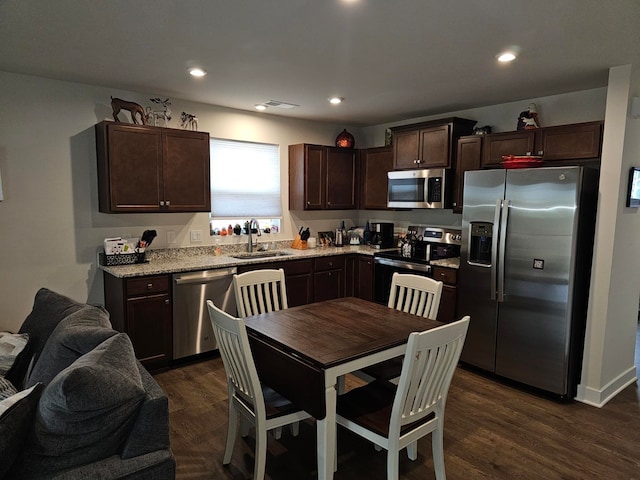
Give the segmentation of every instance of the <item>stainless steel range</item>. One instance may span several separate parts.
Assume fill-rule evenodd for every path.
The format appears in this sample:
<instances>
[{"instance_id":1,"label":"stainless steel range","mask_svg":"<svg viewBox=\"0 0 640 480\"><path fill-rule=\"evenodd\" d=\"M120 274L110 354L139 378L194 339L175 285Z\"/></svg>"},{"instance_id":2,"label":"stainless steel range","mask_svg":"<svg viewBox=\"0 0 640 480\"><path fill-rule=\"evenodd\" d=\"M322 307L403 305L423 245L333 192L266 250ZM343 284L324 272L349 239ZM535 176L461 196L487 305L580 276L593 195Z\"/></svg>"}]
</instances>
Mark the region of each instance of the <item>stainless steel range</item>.
<instances>
[{"instance_id":1,"label":"stainless steel range","mask_svg":"<svg viewBox=\"0 0 640 480\"><path fill-rule=\"evenodd\" d=\"M457 229L419 226L409 226L407 232L404 245L395 250L378 252L374 253L374 272L375 284L374 301L387 305L393 272L408 273L432 277L432 261L440 259L459 257L461 244L461 230Z\"/></svg>"}]
</instances>

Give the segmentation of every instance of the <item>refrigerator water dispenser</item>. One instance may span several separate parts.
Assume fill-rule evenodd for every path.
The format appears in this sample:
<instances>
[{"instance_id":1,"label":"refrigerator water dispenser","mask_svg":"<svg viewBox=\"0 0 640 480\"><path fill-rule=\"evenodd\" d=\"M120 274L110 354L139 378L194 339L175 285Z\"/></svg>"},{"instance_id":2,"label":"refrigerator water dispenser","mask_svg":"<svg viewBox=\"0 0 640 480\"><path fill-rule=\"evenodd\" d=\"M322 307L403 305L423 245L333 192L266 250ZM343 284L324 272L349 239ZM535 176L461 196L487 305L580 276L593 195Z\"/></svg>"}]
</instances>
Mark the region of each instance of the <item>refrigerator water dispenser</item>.
<instances>
[{"instance_id":1,"label":"refrigerator water dispenser","mask_svg":"<svg viewBox=\"0 0 640 480\"><path fill-rule=\"evenodd\" d=\"M470 225L470 234L469 255L468 262L471 264L481 266L491 266L493 224L484 222L472 222Z\"/></svg>"}]
</instances>

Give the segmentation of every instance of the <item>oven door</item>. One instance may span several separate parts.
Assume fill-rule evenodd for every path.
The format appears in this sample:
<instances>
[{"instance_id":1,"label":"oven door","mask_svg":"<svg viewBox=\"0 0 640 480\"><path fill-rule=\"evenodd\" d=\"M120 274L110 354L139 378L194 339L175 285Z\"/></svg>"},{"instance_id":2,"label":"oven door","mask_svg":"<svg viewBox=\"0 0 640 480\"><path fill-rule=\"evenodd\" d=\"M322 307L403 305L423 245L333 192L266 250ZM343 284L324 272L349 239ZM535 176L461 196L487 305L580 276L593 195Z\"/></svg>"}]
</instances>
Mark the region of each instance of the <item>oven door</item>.
<instances>
[{"instance_id":1,"label":"oven door","mask_svg":"<svg viewBox=\"0 0 640 480\"><path fill-rule=\"evenodd\" d=\"M392 278L394 272L403 273L407 273L425 276L432 277L431 266L423 264L400 260L374 257L374 301L383 305L387 305L390 293Z\"/></svg>"}]
</instances>

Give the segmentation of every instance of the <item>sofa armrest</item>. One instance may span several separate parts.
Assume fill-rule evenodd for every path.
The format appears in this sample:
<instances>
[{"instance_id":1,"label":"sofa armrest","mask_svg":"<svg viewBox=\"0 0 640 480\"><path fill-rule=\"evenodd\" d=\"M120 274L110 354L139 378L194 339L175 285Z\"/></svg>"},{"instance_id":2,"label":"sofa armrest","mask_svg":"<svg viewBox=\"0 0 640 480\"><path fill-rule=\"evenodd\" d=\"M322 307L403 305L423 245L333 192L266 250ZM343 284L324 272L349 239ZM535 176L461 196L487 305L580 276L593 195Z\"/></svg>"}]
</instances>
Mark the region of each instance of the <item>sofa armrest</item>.
<instances>
[{"instance_id":1,"label":"sofa armrest","mask_svg":"<svg viewBox=\"0 0 640 480\"><path fill-rule=\"evenodd\" d=\"M139 410L135 421L123 447L121 456L125 459L134 457L158 450L169 449L170 443L168 400L167 396L157 383L144 367L137 361L142 383L146 391L146 396Z\"/></svg>"},{"instance_id":2,"label":"sofa armrest","mask_svg":"<svg viewBox=\"0 0 640 480\"><path fill-rule=\"evenodd\" d=\"M176 467L174 455L169 448L128 459L122 459L118 454L96 462L54 473L48 472L44 478L48 480L110 480L114 479L143 480L174 480Z\"/></svg>"}]
</instances>

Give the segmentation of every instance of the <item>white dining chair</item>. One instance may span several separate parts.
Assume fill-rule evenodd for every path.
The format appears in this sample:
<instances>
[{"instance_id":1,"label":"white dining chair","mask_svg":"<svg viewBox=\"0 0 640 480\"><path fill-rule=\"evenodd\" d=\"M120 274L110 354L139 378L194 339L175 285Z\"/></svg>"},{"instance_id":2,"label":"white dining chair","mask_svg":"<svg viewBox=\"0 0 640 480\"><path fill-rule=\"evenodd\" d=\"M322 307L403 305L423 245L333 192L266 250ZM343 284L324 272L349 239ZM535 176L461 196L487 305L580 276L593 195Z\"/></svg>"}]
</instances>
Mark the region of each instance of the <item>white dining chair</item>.
<instances>
[{"instance_id":1,"label":"white dining chair","mask_svg":"<svg viewBox=\"0 0 640 480\"><path fill-rule=\"evenodd\" d=\"M408 313L436 320L442 295L443 282L428 277L412 274L402 274L395 272L392 277L388 307ZM399 377L402 366L403 357L397 357L371 366L354 373L357 377L367 381L378 379L389 380Z\"/></svg>"},{"instance_id":2,"label":"white dining chair","mask_svg":"<svg viewBox=\"0 0 640 480\"><path fill-rule=\"evenodd\" d=\"M287 299L285 277L283 269L264 269L262 270L254 270L240 274L234 275L233 282L238 314L240 318L288 308Z\"/></svg>"},{"instance_id":3,"label":"white dining chair","mask_svg":"<svg viewBox=\"0 0 640 480\"><path fill-rule=\"evenodd\" d=\"M392 277L388 307L416 315L425 317L436 320L440 304L443 286L443 282L435 280L433 278L412 274L402 274L395 272Z\"/></svg>"},{"instance_id":4,"label":"white dining chair","mask_svg":"<svg viewBox=\"0 0 640 480\"><path fill-rule=\"evenodd\" d=\"M245 325L243 320L232 316L216 307L211 300L207 300L208 311L227 377L229 400L229 413L227 437L223 462L224 466L230 463L239 428L239 416L255 426L255 450L254 479L263 480L265 472L267 445L267 432L311 417L307 412L298 409L289 401L270 388L260 383L250 347Z\"/></svg>"},{"instance_id":5,"label":"white dining chair","mask_svg":"<svg viewBox=\"0 0 640 480\"><path fill-rule=\"evenodd\" d=\"M377 445L387 450L387 480L397 480L399 475L399 451L406 447L411 460L417 459L417 440L431 432L432 438L433 463L437 480L445 480L443 433L445 404L450 384L460 357L470 320L470 316L465 316L461 320L422 332L410 333L398 385L382 380L377 380L339 396L337 402L337 423Z\"/></svg>"}]
</instances>

